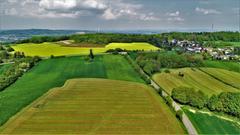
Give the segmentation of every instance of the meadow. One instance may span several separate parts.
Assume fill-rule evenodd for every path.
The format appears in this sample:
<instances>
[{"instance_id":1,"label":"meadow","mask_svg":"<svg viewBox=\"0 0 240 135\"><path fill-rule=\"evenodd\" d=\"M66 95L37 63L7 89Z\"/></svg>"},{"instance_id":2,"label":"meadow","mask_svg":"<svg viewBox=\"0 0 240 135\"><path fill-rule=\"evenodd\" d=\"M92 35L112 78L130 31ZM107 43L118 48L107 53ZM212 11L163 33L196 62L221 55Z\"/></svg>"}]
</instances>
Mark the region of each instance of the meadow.
<instances>
[{"instance_id":1,"label":"meadow","mask_svg":"<svg viewBox=\"0 0 240 135\"><path fill-rule=\"evenodd\" d=\"M217 70L214 68L201 68L201 70L202 70L208 74L221 81L234 87L239 89L240 91L240 73L235 72L222 69L217 69Z\"/></svg>"},{"instance_id":2,"label":"meadow","mask_svg":"<svg viewBox=\"0 0 240 135\"><path fill-rule=\"evenodd\" d=\"M240 46L240 42L226 42L220 41L216 41L216 43L221 43L225 45L225 46L222 47L229 47L227 46L233 47L231 46L235 47L239 47Z\"/></svg>"},{"instance_id":3,"label":"meadow","mask_svg":"<svg viewBox=\"0 0 240 135\"><path fill-rule=\"evenodd\" d=\"M187 110L189 109L184 109L184 111L190 119L194 126L200 135L201 134L240 134L240 122L236 123L236 120L235 122L221 118L216 116L211 113L203 113L195 110L193 111Z\"/></svg>"},{"instance_id":4,"label":"meadow","mask_svg":"<svg viewBox=\"0 0 240 135\"><path fill-rule=\"evenodd\" d=\"M218 68L225 69L231 71L240 72L240 63L236 62L222 61L217 61L205 60L207 61L203 61L204 66L207 67Z\"/></svg>"},{"instance_id":5,"label":"meadow","mask_svg":"<svg viewBox=\"0 0 240 135\"><path fill-rule=\"evenodd\" d=\"M105 78L123 80L144 83L144 82L135 71L122 56L108 55L102 56L96 56L93 63L85 62L84 57L71 57L59 58L43 60L33 67L30 71L26 73L13 84L0 93L0 125L6 122L10 117L14 115L24 107L32 102L50 89L55 87L59 87L63 85L66 80L73 78ZM115 68L110 66L108 65L115 66ZM124 66L124 68L119 68Z\"/></svg>"},{"instance_id":6,"label":"meadow","mask_svg":"<svg viewBox=\"0 0 240 135\"><path fill-rule=\"evenodd\" d=\"M123 81L100 79L75 79L71 80L68 80L64 87L52 89L45 95L36 101L14 118L7 123L3 128L2 134L83 134L160 134L184 134L185 132L180 123L164 102L151 87L143 84Z\"/></svg>"},{"instance_id":7,"label":"meadow","mask_svg":"<svg viewBox=\"0 0 240 135\"><path fill-rule=\"evenodd\" d=\"M222 82L199 70L200 69L192 68L183 68L181 69L174 69L170 70L170 73L160 73L153 75L153 79L165 90L166 90L170 95L173 88L176 88L181 86L193 88L196 90L200 90L202 91L209 96L213 94L218 94L222 92L240 92L240 90L233 87ZM230 76L225 76L228 77L224 80L230 82L228 83L232 83L231 80L231 76L233 76L238 75L239 77L239 73L233 72L229 72L225 70L213 69L217 72L220 72L224 74L225 73L230 74L232 75ZM184 77L179 76L179 72L183 73ZM238 85L240 82L239 78L233 82L239 82ZM213 75L215 75L214 72Z\"/></svg>"},{"instance_id":8,"label":"meadow","mask_svg":"<svg viewBox=\"0 0 240 135\"><path fill-rule=\"evenodd\" d=\"M129 50L142 50L147 51L156 50L160 49L148 43L112 43L103 47L71 47L63 46L57 43L52 43L48 42L46 43L37 44L31 43L21 44L13 45L12 47L15 51L24 52L26 56L34 56L49 57L52 55L56 56L73 55L85 55L89 54L89 50L92 49L94 54L100 54L104 53L108 50L110 49L114 49L119 48Z\"/></svg>"}]
</instances>

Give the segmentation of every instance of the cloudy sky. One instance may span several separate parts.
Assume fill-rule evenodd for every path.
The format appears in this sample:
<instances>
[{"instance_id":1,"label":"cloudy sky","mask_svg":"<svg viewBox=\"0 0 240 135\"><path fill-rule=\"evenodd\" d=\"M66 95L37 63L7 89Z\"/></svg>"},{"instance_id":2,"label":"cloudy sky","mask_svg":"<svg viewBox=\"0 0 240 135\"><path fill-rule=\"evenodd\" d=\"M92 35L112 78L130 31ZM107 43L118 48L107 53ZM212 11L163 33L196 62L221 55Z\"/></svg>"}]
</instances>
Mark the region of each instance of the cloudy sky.
<instances>
[{"instance_id":1,"label":"cloudy sky","mask_svg":"<svg viewBox=\"0 0 240 135\"><path fill-rule=\"evenodd\" d=\"M153 30L162 29L210 29L213 23L215 29L226 30L238 30L239 26L239 14L240 0L0 0L1 26L2 29L27 29L32 28L65 29L83 29L96 30L97 28L109 30L125 30L129 29L133 30L140 29L155 29Z\"/></svg>"}]
</instances>

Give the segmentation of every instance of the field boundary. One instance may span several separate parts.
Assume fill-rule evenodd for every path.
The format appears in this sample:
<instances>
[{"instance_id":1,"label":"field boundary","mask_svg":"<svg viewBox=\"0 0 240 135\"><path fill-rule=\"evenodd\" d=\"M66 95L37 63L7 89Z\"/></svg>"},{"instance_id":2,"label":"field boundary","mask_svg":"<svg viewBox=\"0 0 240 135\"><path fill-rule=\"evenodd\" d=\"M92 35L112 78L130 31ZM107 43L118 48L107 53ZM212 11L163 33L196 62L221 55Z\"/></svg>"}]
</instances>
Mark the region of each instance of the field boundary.
<instances>
[{"instance_id":1,"label":"field boundary","mask_svg":"<svg viewBox=\"0 0 240 135\"><path fill-rule=\"evenodd\" d=\"M14 115L9 119L8 119L6 123L1 126L0 127L0 132L1 132L10 124L17 119L19 119L20 114L21 115L28 110L33 106L37 105L39 102L40 101L49 97L50 94L54 92L54 90L59 89L57 88L62 88L66 85L65 84L61 87L56 87L49 90L41 96L25 107ZM28 115L30 116L23 118L25 119L21 119L21 121L25 121L28 118L32 116L32 115L35 111L34 107L31 111L31 115ZM14 129L16 127L12 127L8 130L6 131L8 132Z\"/></svg>"},{"instance_id":2,"label":"field boundary","mask_svg":"<svg viewBox=\"0 0 240 135\"><path fill-rule=\"evenodd\" d=\"M205 71L200 68L197 68L198 70L204 73L217 80L227 85L237 89L240 90L240 88L237 87L224 81L213 75Z\"/></svg>"}]
</instances>

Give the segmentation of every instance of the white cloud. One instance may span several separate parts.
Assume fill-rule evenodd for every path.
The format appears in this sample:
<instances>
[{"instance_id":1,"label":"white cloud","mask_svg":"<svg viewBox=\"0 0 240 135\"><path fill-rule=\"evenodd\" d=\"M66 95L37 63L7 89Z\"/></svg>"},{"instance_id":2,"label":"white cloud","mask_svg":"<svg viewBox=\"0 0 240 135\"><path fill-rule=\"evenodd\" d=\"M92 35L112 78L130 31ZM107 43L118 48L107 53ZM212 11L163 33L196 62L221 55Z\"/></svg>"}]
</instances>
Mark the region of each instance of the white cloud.
<instances>
[{"instance_id":1,"label":"white cloud","mask_svg":"<svg viewBox=\"0 0 240 135\"><path fill-rule=\"evenodd\" d=\"M195 10L197 12L201 13L205 15L212 14L221 14L221 12L214 9L208 9L196 7Z\"/></svg>"},{"instance_id":2,"label":"white cloud","mask_svg":"<svg viewBox=\"0 0 240 135\"><path fill-rule=\"evenodd\" d=\"M76 4L76 0L53 0L55 1L51 0L41 0L39 3L39 5L41 8L50 9L50 10L55 9L69 9L75 7L76 7L77 3Z\"/></svg>"},{"instance_id":3,"label":"white cloud","mask_svg":"<svg viewBox=\"0 0 240 135\"><path fill-rule=\"evenodd\" d=\"M170 12L166 13L167 19L167 21L174 22L183 22L185 19L180 16L180 11L175 11L177 12Z\"/></svg>"},{"instance_id":4,"label":"white cloud","mask_svg":"<svg viewBox=\"0 0 240 135\"><path fill-rule=\"evenodd\" d=\"M181 17L172 17L167 19L168 21L179 22L183 22L185 19Z\"/></svg>"},{"instance_id":5,"label":"white cloud","mask_svg":"<svg viewBox=\"0 0 240 135\"><path fill-rule=\"evenodd\" d=\"M167 16L171 16L175 17L180 15L180 12L179 11L175 11L177 12L167 13Z\"/></svg>"},{"instance_id":6,"label":"white cloud","mask_svg":"<svg viewBox=\"0 0 240 135\"><path fill-rule=\"evenodd\" d=\"M105 10L104 15L103 13L102 18L103 18L107 20L112 20L117 19L118 16L113 13L112 10L113 9L108 8L110 9Z\"/></svg>"}]
</instances>

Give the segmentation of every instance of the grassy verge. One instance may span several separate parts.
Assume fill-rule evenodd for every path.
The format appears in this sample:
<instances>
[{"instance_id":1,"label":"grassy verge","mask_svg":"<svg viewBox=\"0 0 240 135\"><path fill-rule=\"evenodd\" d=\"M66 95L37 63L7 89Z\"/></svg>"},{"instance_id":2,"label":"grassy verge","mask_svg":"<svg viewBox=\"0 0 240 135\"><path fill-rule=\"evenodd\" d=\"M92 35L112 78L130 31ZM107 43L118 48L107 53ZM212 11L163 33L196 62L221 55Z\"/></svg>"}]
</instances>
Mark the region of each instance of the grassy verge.
<instances>
[{"instance_id":1,"label":"grassy verge","mask_svg":"<svg viewBox=\"0 0 240 135\"><path fill-rule=\"evenodd\" d=\"M197 130L199 134L239 134L240 132L240 126L238 121L238 123L233 121L222 118L216 116L212 113L205 113L199 112L195 110L189 111L191 110L185 109L184 110L184 111L188 116L193 124Z\"/></svg>"}]
</instances>

